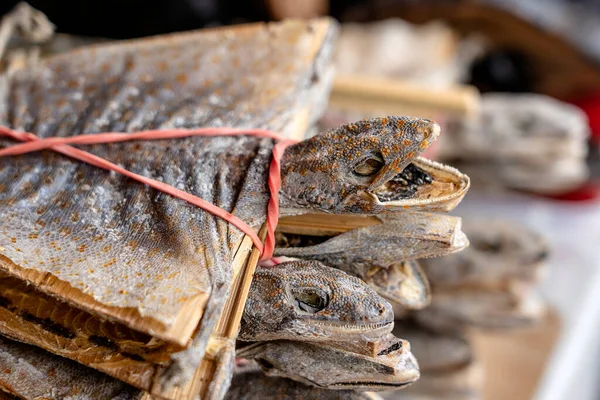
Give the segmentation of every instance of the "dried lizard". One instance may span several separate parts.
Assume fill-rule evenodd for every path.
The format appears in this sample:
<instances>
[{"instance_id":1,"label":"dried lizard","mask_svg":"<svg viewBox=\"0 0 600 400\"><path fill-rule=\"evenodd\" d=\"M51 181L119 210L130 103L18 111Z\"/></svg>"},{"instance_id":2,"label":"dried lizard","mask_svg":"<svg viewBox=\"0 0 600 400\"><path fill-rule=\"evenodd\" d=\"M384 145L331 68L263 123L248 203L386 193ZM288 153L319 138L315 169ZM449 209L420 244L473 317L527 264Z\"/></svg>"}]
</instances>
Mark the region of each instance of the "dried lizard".
<instances>
[{"instance_id":1,"label":"dried lizard","mask_svg":"<svg viewBox=\"0 0 600 400\"><path fill-rule=\"evenodd\" d=\"M428 304L430 295L427 277L414 259L441 256L457 252L468 246L468 239L462 231L460 218L437 214L418 212L405 212L385 217L382 224L354 230L332 237L322 236L315 237L289 234L278 234L279 239L275 254L284 256L318 260L329 266L337 268L365 280L381 295L391 301L411 309L420 309Z\"/></svg>"},{"instance_id":2,"label":"dried lizard","mask_svg":"<svg viewBox=\"0 0 600 400\"><path fill-rule=\"evenodd\" d=\"M249 371L234 375L231 386L225 398L227 400L305 400L310 399L333 400L380 400L380 397L372 394L356 392L352 390L334 391L308 386L292 380L266 376L262 373L258 371Z\"/></svg>"},{"instance_id":3,"label":"dried lizard","mask_svg":"<svg viewBox=\"0 0 600 400\"><path fill-rule=\"evenodd\" d=\"M360 344L349 342L311 343L281 340L255 343L238 349L238 356L246 358L255 359L267 375L290 378L311 386L339 390L349 389L363 391L377 391L402 389L419 379L419 369L416 361L410 350L409 343L390 335L383 338L383 346L362 349Z\"/></svg>"},{"instance_id":4,"label":"dried lizard","mask_svg":"<svg viewBox=\"0 0 600 400\"><path fill-rule=\"evenodd\" d=\"M0 254L10 261L11 274L18 266L54 276L106 306L130 309L170 327L188 299L206 298L204 313L190 349L174 355L173 365L160 384L180 385L190 378L204 353L208 338L221 311L231 282L231 250L241 239L241 233L220 220L189 205L115 175L52 154L23 156L0 161L0 177L5 190L0 194L2 230ZM289 59L290 73L277 75L276 91L272 85L249 86L248 76L259 78L272 69L279 50L274 47L269 59L260 54L248 54L243 74L236 53L248 43L271 43L274 37L283 37L301 51L304 42L296 39L315 29L301 24L247 30L243 38L220 31L106 45L79 50L51 58L40 64L3 77L0 123L14 129L34 132L41 137L68 136L84 133L207 126L262 127L285 131L301 106L297 101L299 89L325 78L319 63L309 65ZM319 210L325 212L377 213L414 208L447 210L460 201L468 186L468 178L453 169L417 157L437 135L439 128L432 121L408 118L382 118L341 127L289 148L282 162L282 213L293 213ZM267 196L265 180L272 142L264 139L239 137L235 138L193 138L169 142L133 143L89 147L90 151L144 175L150 175L221 206L257 228L263 223ZM430 176L432 181L406 187L402 171L410 162ZM53 351L69 351L47 347Z\"/></svg>"},{"instance_id":5,"label":"dried lizard","mask_svg":"<svg viewBox=\"0 0 600 400\"><path fill-rule=\"evenodd\" d=\"M245 307L238 339L248 341L258 341L283 339L316 341L355 340L365 337L377 337L390 332L393 327L394 315L390 304L382 298L364 282L339 270L325 266L317 261L291 261L267 268L258 268L255 273Z\"/></svg>"},{"instance_id":6,"label":"dried lizard","mask_svg":"<svg viewBox=\"0 0 600 400\"><path fill-rule=\"evenodd\" d=\"M96 371L84 367L72 361L53 355L35 347L0 337L0 399L3 390L22 399L38 399L61 400L65 399L78 400L142 400L144 394L136 389Z\"/></svg>"}]
</instances>

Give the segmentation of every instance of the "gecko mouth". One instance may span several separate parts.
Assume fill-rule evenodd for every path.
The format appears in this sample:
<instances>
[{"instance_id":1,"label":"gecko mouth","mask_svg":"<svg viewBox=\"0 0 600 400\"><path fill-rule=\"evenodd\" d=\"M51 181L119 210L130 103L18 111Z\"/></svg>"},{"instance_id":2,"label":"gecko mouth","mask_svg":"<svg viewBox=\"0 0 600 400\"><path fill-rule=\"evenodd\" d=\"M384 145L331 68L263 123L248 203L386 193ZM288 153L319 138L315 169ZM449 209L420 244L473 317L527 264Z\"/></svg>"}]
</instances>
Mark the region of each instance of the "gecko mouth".
<instances>
[{"instance_id":1,"label":"gecko mouth","mask_svg":"<svg viewBox=\"0 0 600 400\"><path fill-rule=\"evenodd\" d=\"M443 211L450 211L464 196L470 184L468 176L451 167L420 157L414 160L401 172L370 193L374 198L375 203L389 210L417 207L425 209L430 208Z\"/></svg>"},{"instance_id":2,"label":"gecko mouth","mask_svg":"<svg viewBox=\"0 0 600 400\"><path fill-rule=\"evenodd\" d=\"M383 388L388 387L404 387L409 385L415 382L419 378L415 378L415 379L407 382L399 383L386 383L374 381L354 381L335 383L330 386L349 388L350 389L356 389L356 387L366 387L371 388L379 387Z\"/></svg>"},{"instance_id":3,"label":"gecko mouth","mask_svg":"<svg viewBox=\"0 0 600 400\"><path fill-rule=\"evenodd\" d=\"M390 321L382 323L366 324L348 324L331 322L315 321L310 322L319 326L328 328L329 330L342 332L346 334L350 333L363 334L368 334L377 336L389 333L393 330L394 325L394 321Z\"/></svg>"}]
</instances>

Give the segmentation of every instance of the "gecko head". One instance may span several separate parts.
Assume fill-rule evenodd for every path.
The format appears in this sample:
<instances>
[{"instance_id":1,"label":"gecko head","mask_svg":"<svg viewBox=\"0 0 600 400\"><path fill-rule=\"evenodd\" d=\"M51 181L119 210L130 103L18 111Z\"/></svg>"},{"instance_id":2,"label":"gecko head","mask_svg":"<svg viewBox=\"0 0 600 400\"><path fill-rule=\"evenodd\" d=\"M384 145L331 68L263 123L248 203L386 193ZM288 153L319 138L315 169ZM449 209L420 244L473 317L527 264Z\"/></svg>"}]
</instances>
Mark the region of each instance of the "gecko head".
<instances>
[{"instance_id":1,"label":"gecko head","mask_svg":"<svg viewBox=\"0 0 600 400\"><path fill-rule=\"evenodd\" d=\"M345 125L329 130L309 139L289 147L282 158L282 178L281 201L282 208L299 209L309 209L332 213L379 214L391 206L395 208L406 204L396 203L400 199L412 199L419 196L418 191L420 187L431 183L431 178L426 171L419 168L411 167L404 171L410 163L436 139L440 132L439 124L427 119L410 117L387 117L366 120Z\"/></svg>"},{"instance_id":2,"label":"gecko head","mask_svg":"<svg viewBox=\"0 0 600 400\"><path fill-rule=\"evenodd\" d=\"M364 282L341 271L324 265L317 261L298 261L283 262L276 266L259 268L255 273L243 314L239 339L246 341L257 341L283 339L323 341L336 339L345 340L355 340L366 337L376 337L390 332L393 327L394 316L391 305Z\"/></svg>"},{"instance_id":3,"label":"gecko head","mask_svg":"<svg viewBox=\"0 0 600 400\"><path fill-rule=\"evenodd\" d=\"M417 380L420 376L418 364L412 353L408 342L389 335L393 340L386 340L386 345L374 354L355 348L344 348L344 343L315 343L288 341L281 340L256 343L237 351L240 356L256 360L266 374L270 376L284 377L298 381L310 386L339 390L346 389L364 391L373 391L394 390L407 386Z\"/></svg>"}]
</instances>

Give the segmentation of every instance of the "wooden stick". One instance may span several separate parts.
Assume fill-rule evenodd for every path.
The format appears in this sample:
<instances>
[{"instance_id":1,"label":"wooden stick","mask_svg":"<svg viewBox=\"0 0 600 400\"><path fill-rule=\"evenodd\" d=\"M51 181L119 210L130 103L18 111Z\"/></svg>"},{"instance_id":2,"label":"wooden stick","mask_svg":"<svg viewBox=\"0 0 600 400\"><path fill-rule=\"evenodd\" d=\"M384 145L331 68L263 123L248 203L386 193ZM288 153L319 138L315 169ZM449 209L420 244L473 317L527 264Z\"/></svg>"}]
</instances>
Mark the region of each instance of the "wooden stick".
<instances>
[{"instance_id":1,"label":"wooden stick","mask_svg":"<svg viewBox=\"0 0 600 400\"><path fill-rule=\"evenodd\" d=\"M381 220L376 217L371 216L320 214L305 214L303 215L281 218L278 223L277 232L298 234L303 235L326 236L341 234L350 230L381 224Z\"/></svg>"},{"instance_id":2,"label":"wooden stick","mask_svg":"<svg viewBox=\"0 0 600 400\"><path fill-rule=\"evenodd\" d=\"M330 101L332 106L377 112L408 108L422 110L426 113L448 113L462 115L470 115L478 111L480 98L479 93L474 87L464 85L441 89L430 88L425 86L398 80L357 75L342 75L336 77L333 86L332 96Z\"/></svg>"}]
</instances>

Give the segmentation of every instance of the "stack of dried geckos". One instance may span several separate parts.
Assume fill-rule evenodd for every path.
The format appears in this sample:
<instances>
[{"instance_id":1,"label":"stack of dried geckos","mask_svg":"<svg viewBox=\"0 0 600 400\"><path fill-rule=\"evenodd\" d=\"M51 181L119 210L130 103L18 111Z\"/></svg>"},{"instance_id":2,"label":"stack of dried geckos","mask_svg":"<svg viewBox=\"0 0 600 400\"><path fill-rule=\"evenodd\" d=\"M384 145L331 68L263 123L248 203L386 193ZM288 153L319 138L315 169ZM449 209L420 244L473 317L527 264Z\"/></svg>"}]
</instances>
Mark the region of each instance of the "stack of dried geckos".
<instances>
[{"instance_id":1,"label":"stack of dried geckos","mask_svg":"<svg viewBox=\"0 0 600 400\"><path fill-rule=\"evenodd\" d=\"M468 245L458 218L431 213L451 210L466 193L470 180L458 170L418 157L439 135L439 125L426 119L389 116L342 126L288 147L281 160L280 216L290 216L281 222L276 259L254 271L259 255L250 238L226 221L187 202L118 174L69 158L78 151L62 143L42 152L19 155L0 153L0 334L99 370L138 389L130 388L106 377L85 372L80 380L72 363L7 339L0 342L0 388L21 398L223 398L231 380L239 328L238 356L255 359L271 373L330 389L375 390L405 387L420 376L408 342L391 335L395 317L387 298L406 310L421 309L430 301L429 284L415 259L450 254ZM331 77L329 58L336 30L329 19L220 29L88 47L40 61L1 76L0 134L31 140L37 139L17 132L31 132L42 138L121 132L205 127L264 128L300 138L322 113ZM267 180L274 140L245 134L87 145L80 148L129 170L198 196L233 214L262 234L269 196ZM0 147L15 150L15 140L2 139ZM259 377L265 397L272 382ZM305 390L288 383L290 390Z\"/></svg>"}]
</instances>

